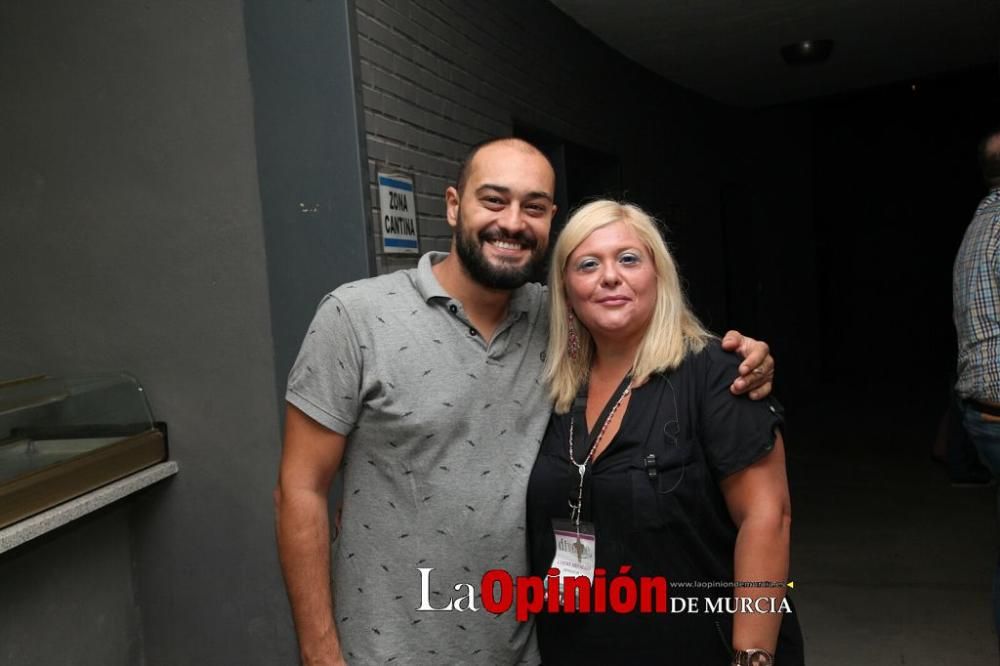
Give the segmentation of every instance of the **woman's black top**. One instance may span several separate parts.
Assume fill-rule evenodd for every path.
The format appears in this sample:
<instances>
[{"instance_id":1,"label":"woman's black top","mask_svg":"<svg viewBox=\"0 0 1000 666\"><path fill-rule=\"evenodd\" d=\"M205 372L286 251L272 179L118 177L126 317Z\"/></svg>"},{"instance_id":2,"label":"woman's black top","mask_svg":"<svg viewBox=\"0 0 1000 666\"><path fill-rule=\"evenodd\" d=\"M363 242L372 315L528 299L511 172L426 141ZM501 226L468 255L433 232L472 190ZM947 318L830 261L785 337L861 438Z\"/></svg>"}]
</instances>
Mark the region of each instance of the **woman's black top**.
<instances>
[{"instance_id":1,"label":"woman's black top","mask_svg":"<svg viewBox=\"0 0 1000 666\"><path fill-rule=\"evenodd\" d=\"M700 613L639 613L541 614L536 617L539 644L544 664L643 663L726 666L731 658L732 615L706 612L706 599L732 597L736 531L719 488L719 480L750 465L773 450L776 428L783 423L780 406L773 400L754 401L730 394L729 386L738 373L739 358L722 350L713 339L702 352L690 355L677 370L657 376L634 390L618 432L585 474L582 519L594 523L596 538L596 566L606 570L609 583L623 565L631 566L629 577L661 576L667 579L670 597L697 597ZM551 519L569 518L568 496L576 496L578 473L569 461L568 444L570 414L552 416L530 477L528 492L528 530L532 575L545 576L555 556ZM775 662L779 666L803 664L801 635L795 613L784 613ZM580 413L576 416L574 456L579 462L586 454L586 426Z\"/></svg>"}]
</instances>

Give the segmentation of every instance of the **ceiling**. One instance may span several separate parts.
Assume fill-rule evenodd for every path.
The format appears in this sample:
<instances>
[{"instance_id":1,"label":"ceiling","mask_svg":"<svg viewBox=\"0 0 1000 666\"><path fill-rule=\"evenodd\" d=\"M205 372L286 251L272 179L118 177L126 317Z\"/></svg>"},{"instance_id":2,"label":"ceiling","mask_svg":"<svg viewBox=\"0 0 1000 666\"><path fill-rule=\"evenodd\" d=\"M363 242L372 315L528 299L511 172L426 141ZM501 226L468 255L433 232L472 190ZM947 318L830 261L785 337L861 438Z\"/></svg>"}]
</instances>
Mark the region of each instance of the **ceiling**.
<instances>
[{"instance_id":1,"label":"ceiling","mask_svg":"<svg viewBox=\"0 0 1000 666\"><path fill-rule=\"evenodd\" d=\"M671 81L718 100L739 106L754 107L828 95L998 61L1000 57L1000 0L551 0L559 9L621 53ZM790 67L782 61L778 49L787 43L828 38L836 42L830 59L821 65Z\"/></svg>"}]
</instances>

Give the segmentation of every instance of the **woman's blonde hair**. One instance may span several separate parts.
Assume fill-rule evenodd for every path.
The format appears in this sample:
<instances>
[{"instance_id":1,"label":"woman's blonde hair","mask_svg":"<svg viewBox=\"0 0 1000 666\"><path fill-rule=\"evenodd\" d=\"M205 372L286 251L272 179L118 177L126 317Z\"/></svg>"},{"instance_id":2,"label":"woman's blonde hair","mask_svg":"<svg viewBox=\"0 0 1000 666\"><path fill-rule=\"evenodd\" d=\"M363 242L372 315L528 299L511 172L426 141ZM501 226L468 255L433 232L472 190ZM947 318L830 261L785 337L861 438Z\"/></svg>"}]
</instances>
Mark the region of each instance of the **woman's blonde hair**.
<instances>
[{"instance_id":1,"label":"woman's blonde hair","mask_svg":"<svg viewBox=\"0 0 1000 666\"><path fill-rule=\"evenodd\" d=\"M636 355L632 369L634 385L644 383L651 374L676 368L688 353L700 351L711 334L705 329L691 310L682 292L676 265L652 218L636 205L610 200L597 200L582 206L573 213L561 233L553 249L549 275L550 303L550 333L546 358L545 374L557 414L568 411L581 385L587 377L594 352L594 343L588 331L577 320L575 324L580 345L576 359L570 358L568 351L569 328L565 273L568 260L573 251L597 229L619 222L624 223L640 238L652 257L656 274L656 301L651 320Z\"/></svg>"}]
</instances>

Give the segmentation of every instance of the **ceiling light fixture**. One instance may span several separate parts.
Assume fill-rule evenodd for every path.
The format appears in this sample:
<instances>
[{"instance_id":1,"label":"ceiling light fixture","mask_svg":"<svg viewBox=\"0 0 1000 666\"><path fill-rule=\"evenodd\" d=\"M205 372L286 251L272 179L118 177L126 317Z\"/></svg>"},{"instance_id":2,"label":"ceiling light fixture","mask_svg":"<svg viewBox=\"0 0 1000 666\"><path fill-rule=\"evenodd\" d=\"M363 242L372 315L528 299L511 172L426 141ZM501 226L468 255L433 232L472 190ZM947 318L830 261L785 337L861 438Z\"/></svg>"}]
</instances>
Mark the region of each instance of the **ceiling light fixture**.
<instances>
[{"instance_id":1,"label":"ceiling light fixture","mask_svg":"<svg viewBox=\"0 0 1000 666\"><path fill-rule=\"evenodd\" d=\"M796 66L818 64L827 60L832 52L834 43L831 39L820 39L818 40L807 40L783 46L780 51L783 58L787 64Z\"/></svg>"}]
</instances>

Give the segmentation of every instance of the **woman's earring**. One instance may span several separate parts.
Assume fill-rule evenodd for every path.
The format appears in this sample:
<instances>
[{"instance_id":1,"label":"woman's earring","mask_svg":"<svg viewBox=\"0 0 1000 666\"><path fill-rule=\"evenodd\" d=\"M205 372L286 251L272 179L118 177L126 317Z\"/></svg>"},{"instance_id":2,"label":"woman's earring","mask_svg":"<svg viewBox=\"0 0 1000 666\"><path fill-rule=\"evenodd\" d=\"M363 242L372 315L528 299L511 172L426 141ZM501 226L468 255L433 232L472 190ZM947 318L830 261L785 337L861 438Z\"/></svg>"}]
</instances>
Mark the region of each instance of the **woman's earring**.
<instances>
[{"instance_id":1,"label":"woman's earring","mask_svg":"<svg viewBox=\"0 0 1000 666\"><path fill-rule=\"evenodd\" d=\"M576 326L576 319L571 309L568 312L568 348L567 352L570 359L575 361L579 357L580 341Z\"/></svg>"}]
</instances>

